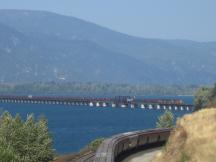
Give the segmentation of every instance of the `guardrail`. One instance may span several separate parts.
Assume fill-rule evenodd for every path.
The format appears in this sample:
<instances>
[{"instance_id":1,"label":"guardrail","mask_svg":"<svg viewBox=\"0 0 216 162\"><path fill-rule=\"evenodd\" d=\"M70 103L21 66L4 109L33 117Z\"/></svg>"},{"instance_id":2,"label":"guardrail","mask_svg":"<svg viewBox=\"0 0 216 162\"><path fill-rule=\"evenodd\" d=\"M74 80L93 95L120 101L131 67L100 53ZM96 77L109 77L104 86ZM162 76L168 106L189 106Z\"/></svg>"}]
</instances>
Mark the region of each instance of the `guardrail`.
<instances>
[{"instance_id":1,"label":"guardrail","mask_svg":"<svg viewBox=\"0 0 216 162\"><path fill-rule=\"evenodd\" d=\"M171 129L155 129L153 130L149 130L132 132L116 135L104 141L98 149L94 157L93 162L118 162L118 158L123 154L127 152L129 153L133 150L150 145L158 144L162 144L166 142L167 141L170 134ZM90 161L85 161L88 162L92 162Z\"/></svg>"}]
</instances>

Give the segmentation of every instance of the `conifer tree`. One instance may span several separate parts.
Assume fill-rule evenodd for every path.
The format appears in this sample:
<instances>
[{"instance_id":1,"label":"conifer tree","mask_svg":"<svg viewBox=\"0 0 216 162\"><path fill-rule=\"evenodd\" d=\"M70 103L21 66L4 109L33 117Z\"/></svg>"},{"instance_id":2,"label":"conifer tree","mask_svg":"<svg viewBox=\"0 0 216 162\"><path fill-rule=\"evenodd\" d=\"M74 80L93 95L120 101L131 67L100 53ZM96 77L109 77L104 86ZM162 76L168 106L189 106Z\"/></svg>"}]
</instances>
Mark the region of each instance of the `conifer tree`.
<instances>
[{"instance_id":1,"label":"conifer tree","mask_svg":"<svg viewBox=\"0 0 216 162\"><path fill-rule=\"evenodd\" d=\"M172 128L174 125L174 117L172 112L171 111L167 111L166 109L165 113L158 118L158 122L156 123L156 127L159 128Z\"/></svg>"}]
</instances>

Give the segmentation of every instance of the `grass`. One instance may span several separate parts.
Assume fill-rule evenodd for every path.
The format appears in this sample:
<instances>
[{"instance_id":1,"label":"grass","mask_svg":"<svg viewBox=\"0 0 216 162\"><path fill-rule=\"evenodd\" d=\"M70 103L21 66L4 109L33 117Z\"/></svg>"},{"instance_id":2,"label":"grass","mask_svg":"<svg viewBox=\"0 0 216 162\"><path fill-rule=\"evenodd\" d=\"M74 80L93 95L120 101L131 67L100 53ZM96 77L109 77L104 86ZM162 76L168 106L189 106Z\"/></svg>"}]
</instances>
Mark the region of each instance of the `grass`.
<instances>
[{"instance_id":1,"label":"grass","mask_svg":"<svg viewBox=\"0 0 216 162\"><path fill-rule=\"evenodd\" d=\"M180 162L188 162L190 160L190 156L188 155L186 154L188 153L183 152L181 153Z\"/></svg>"},{"instance_id":2,"label":"grass","mask_svg":"<svg viewBox=\"0 0 216 162\"><path fill-rule=\"evenodd\" d=\"M157 156L153 162L216 162L216 109L207 109L201 110L190 115L187 115L177 121L177 124L170 137L165 148L160 155Z\"/></svg>"}]
</instances>

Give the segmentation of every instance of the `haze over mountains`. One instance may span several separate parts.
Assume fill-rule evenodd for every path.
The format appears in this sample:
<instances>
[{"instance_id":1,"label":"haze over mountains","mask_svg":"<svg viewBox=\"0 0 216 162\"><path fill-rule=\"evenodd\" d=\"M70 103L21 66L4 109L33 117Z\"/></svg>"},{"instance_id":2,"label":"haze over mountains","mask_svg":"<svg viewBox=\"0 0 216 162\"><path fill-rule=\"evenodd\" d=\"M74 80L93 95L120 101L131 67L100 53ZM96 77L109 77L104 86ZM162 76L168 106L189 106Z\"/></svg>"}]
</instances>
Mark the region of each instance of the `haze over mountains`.
<instances>
[{"instance_id":1,"label":"haze over mountains","mask_svg":"<svg viewBox=\"0 0 216 162\"><path fill-rule=\"evenodd\" d=\"M89 22L75 18L42 11L6 10L0 10L0 82L14 82L53 81L76 81L89 82L89 81L118 83L167 84L211 84L215 82L216 78L216 42L199 42L183 40L173 40L147 39L135 37L116 32Z\"/></svg>"}]
</instances>

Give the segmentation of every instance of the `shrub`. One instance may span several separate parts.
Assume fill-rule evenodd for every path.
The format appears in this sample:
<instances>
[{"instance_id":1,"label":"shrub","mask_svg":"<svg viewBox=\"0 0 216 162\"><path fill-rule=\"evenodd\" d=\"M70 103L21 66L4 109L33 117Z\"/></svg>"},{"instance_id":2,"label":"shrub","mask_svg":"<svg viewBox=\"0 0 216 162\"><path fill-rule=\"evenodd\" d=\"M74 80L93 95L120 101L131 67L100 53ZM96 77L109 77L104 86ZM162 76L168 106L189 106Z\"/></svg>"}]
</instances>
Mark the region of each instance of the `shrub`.
<instances>
[{"instance_id":1,"label":"shrub","mask_svg":"<svg viewBox=\"0 0 216 162\"><path fill-rule=\"evenodd\" d=\"M169 128L173 127L174 123L174 117L172 112L167 110L166 110L163 115L162 115L158 118L158 122L156 123L156 127L159 128Z\"/></svg>"},{"instance_id":2,"label":"shrub","mask_svg":"<svg viewBox=\"0 0 216 162\"><path fill-rule=\"evenodd\" d=\"M97 149L104 140L104 138L99 138L97 139L96 139L90 143L88 147L93 151L96 151Z\"/></svg>"},{"instance_id":3,"label":"shrub","mask_svg":"<svg viewBox=\"0 0 216 162\"><path fill-rule=\"evenodd\" d=\"M46 119L42 117L36 121L33 115L28 115L26 122L22 121L21 117L18 114L14 119L9 112L4 112L1 117L0 130L0 149L3 150L0 154L0 160L5 159L5 161L10 162L16 161L17 162L47 162L53 159L54 153L53 146L53 142L50 134L48 130L47 123Z\"/></svg>"},{"instance_id":4,"label":"shrub","mask_svg":"<svg viewBox=\"0 0 216 162\"><path fill-rule=\"evenodd\" d=\"M211 88L203 87L198 90L195 95L194 106L195 104L195 111L199 110L203 108L210 107L215 107L216 105L216 85L215 83L214 87Z\"/></svg>"},{"instance_id":5,"label":"shrub","mask_svg":"<svg viewBox=\"0 0 216 162\"><path fill-rule=\"evenodd\" d=\"M0 156L1 162L17 162L21 160L15 155L16 154L12 151L13 150L5 145L3 146L2 144L0 147Z\"/></svg>"},{"instance_id":6,"label":"shrub","mask_svg":"<svg viewBox=\"0 0 216 162\"><path fill-rule=\"evenodd\" d=\"M209 102L210 90L211 89L203 87L201 88L196 92L195 97L194 103L195 109L195 111L199 110L206 107L207 106Z\"/></svg>"}]
</instances>

